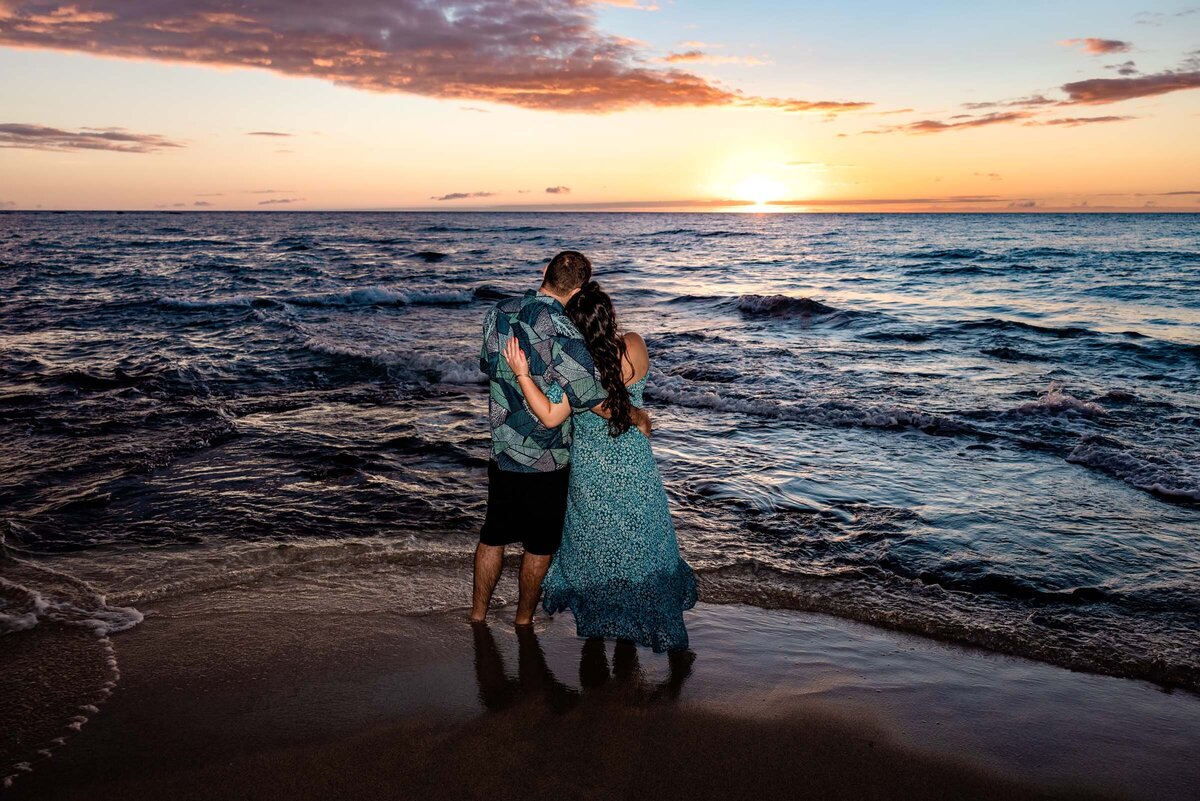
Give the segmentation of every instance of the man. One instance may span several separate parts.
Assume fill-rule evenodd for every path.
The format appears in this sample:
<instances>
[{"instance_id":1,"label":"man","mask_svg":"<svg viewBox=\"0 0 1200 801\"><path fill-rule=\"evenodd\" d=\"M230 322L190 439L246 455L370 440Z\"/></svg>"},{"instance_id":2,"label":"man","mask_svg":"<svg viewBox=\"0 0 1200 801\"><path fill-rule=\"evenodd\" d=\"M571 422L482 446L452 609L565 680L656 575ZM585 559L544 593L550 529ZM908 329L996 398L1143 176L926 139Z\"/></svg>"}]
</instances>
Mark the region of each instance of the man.
<instances>
[{"instance_id":1,"label":"man","mask_svg":"<svg viewBox=\"0 0 1200 801\"><path fill-rule=\"evenodd\" d=\"M590 260L577 251L564 251L555 256L544 269L541 288L500 302L486 314L480 367L489 377L489 412L493 447L488 468L488 509L475 554L472 622L483 621L502 569L505 545L520 541L524 549L519 578L517 625L531 624L545 574L561 541L567 498L571 436L571 417L557 428L544 427L526 406L515 377L501 354L510 336L516 336L528 358L531 377L543 391L556 384L560 386L574 411L593 410L606 417L602 404L606 396L585 343L565 312L565 305L592 276ZM648 433L649 417L635 408L634 423Z\"/></svg>"}]
</instances>

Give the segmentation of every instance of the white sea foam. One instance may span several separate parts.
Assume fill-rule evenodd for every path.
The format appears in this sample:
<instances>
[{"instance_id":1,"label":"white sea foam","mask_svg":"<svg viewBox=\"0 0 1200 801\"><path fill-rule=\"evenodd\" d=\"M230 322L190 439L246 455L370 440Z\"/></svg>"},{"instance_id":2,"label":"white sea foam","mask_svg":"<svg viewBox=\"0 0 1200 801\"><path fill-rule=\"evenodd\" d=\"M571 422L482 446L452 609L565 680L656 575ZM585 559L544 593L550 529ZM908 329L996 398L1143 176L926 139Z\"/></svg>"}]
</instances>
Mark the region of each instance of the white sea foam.
<instances>
[{"instance_id":1,"label":"white sea foam","mask_svg":"<svg viewBox=\"0 0 1200 801\"><path fill-rule=\"evenodd\" d=\"M221 308L240 306L249 306L254 300L254 296L244 295L238 295L222 298L193 298L169 296L162 296L156 299L158 304L166 308L193 310Z\"/></svg>"},{"instance_id":2,"label":"white sea foam","mask_svg":"<svg viewBox=\"0 0 1200 801\"><path fill-rule=\"evenodd\" d=\"M1046 393L1036 401L1024 404L1016 408L1015 412L1025 414L1060 414L1066 412L1073 412L1089 416L1101 416L1107 414L1106 410L1097 403L1082 400L1064 392L1062 382L1055 381L1050 383Z\"/></svg>"},{"instance_id":3,"label":"white sea foam","mask_svg":"<svg viewBox=\"0 0 1200 801\"><path fill-rule=\"evenodd\" d=\"M1088 437L1079 443L1067 457L1067 461L1100 470L1124 481L1134 487L1165 496L1200 502L1200 463L1195 462L1189 463L1180 458L1138 451L1103 437Z\"/></svg>"},{"instance_id":4,"label":"white sea foam","mask_svg":"<svg viewBox=\"0 0 1200 801\"><path fill-rule=\"evenodd\" d=\"M207 297L195 298L171 296L162 296L156 299L159 305L168 308L188 310L246 307L255 304L290 304L302 306L344 307L363 306L410 305L446 305L470 303L475 297L473 290L441 291L405 291L383 286L369 286L320 293L267 296L237 295L225 297Z\"/></svg>"}]
</instances>

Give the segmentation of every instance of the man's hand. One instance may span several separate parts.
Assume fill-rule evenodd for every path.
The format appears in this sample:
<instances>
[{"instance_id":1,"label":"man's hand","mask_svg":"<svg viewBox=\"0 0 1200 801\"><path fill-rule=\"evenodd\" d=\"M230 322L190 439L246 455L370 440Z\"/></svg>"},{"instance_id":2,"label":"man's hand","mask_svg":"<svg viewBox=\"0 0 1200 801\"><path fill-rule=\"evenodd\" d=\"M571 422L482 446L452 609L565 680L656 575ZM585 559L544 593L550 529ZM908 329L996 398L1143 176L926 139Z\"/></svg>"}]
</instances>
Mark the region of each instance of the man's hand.
<instances>
[{"instance_id":1,"label":"man's hand","mask_svg":"<svg viewBox=\"0 0 1200 801\"><path fill-rule=\"evenodd\" d=\"M632 423L648 438L652 435L652 425L650 415L642 409L634 407L631 414Z\"/></svg>"}]
</instances>

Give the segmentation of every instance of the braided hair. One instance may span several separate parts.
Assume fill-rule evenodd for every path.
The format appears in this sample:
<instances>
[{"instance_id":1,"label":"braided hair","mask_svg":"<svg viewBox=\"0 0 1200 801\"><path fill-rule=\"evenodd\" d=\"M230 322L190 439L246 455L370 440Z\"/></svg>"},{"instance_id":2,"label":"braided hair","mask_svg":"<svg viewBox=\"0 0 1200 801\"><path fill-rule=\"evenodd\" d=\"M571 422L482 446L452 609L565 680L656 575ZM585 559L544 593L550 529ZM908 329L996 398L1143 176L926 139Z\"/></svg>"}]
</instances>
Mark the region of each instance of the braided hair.
<instances>
[{"instance_id":1,"label":"braided hair","mask_svg":"<svg viewBox=\"0 0 1200 801\"><path fill-rule=\"evenodd\" d=\"M624 363L627 347L619 328L615 311L609 296L596 281L587 281L567 303L566 312L580 332L593 359L602 384L608 394L603 406L609 414L608 425L610 435L615 437L627 432L632 425L632 405L628 389L624 380Z\"/></svg>"}]
</instances>

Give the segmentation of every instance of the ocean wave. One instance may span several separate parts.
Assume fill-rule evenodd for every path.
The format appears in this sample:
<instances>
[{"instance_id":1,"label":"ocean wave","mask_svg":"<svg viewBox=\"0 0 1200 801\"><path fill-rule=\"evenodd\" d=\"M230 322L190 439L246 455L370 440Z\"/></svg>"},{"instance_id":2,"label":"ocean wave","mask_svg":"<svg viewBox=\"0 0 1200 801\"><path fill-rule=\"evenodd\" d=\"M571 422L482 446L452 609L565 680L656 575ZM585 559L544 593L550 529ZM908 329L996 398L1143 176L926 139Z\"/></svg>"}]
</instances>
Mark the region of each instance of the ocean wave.
<instances>
[{"instance_id":1,"label":"ocean wave","mask_svg":"<svg viewBox=\"0 0 1200 801\"><path fill-rule=\"evenodd\" d=\"M46 621L85 628L102 637L131 628L142 622L143 614L132 607L112 606L107 603L105 595L89 584L65 572L13 555L14 548L0 534L0 562L4 567L4 576L0 576L0 635L29 630Z\"/></svg>"},{"instance_id":2,"label":"ocean wave","mask_svg":"<svg viewBox=\"0 0 1200 801\"><path fill-rule=\"evenodd\" d=\"M962 260L975 259L988 255L984 250L966 248L945 248L940 249L914 250L899 254L899 258L909 259L932 260Z\"/></svg>"},{"instance_id":3,"label":"ocean wave","mask_svg":"<svg viewBox=\"0 0 1200 801\"><path fill-rule=\"evenodd\" d=\"M306 349L315 353L338 358L347 357L361 360L380 367L402 370L409 373L420 373L437 383L474 385L487 383L487 378L480 370L476 359L456 360L438 357L413 351L405 347L363 343L322 334L307 336L301 327L298 331L305 337L303 344Z\"/></svg>"},{"instance_id":4,"label":"ocean wave","mask_svg":"<svg viewBox=\"0 0 1200 801\"><path fill-rule=\"evenodd\" d=\"M421 251L410 254L411 258L423 260L428 263L437 263L445 260L449 258L449 254L436 251Z\"/></svg>"},{"instance_id":5,"label":"ocean wave","mask_svg":"<svg viewBox=\"0 0 1200 801\"><path fill-rule=\"evenodd\" d=\"M393 305L453 305L469 303L476 299L472 290L424 291L402 291L379 286L310 295L297 295L284 298L283 302L304 306L370 306Z\"/></svg>"},{"instance_id":6,"label":"ocean wave","mask_svg":"<svg viewBox=\"0 0 1200 801\"><path fill-rule=\"evenodd\" d=\"M737 308L745 314L769 316L804 317L825 317L845 312L807 297L794 297L777 294L767 295L747 294L740 297L737 302Z\"/></svg>"},{"instance_id":7,"label":"ocean wave","mask_svg":"<svg viewBox=\"0 0 1200 801\"><path fill-rule=\"evenodd\" d=\"M1018 414L1038 414L1057 415L1067 413L1075 413L1090 417L1102 416L1107 414L1107 410L1095 402L1081 400L1064 391L1062 382L1055 381L1050 384L1046 393L1036 401L1024 404L1011 411Z\"/></svg>"},{"instance_id":8,"label":"ocean wave","mask_svg":"<svg viewBox=\"0 0 1200 801\"><path fill-rule=\"evenodd\" d=\"M819 612L947 641L1048 662L1077 670L1147 680L1165 685L1200 690L1200 662L1193 642L1179 636L1183 624L1155 623L1109 615L1099 627L1093 617L1079 611L1080 605L1103 603L1102 594L1086 588L1066 603L1031 598L997 597L984 592L958 590L914 579L863 575L820 576L773 568L752 560L697 571L701 598L707 602L748 604L763 607Z\"/></svg>"},{"instance_id":9,"label":"ocean wave","mask_svg":"<svg viewBox=\"0 0 1200 801\"><path fill-rule=\"evenodd\" d=\"M1035 354L1031 354L1008 346L998 346L996 347L986 348L981 351L984 354L1005 361L1045 361L1044 357Z\"/></svg>"},{"instance_id":10,"label":"ocean wave","mask_svg":"<svg viewBox=\"0 0 1200 801\"><path fill-rule=\"evenodd\" d=\"M871 429L916 430L939 436L975 436L994 437L969 425L941 415L893 406L864 407L846 403L828 403L812 406L725 394L697 384L678 375L666 375L655 371L646 388L646 395L653 399L689 408L711 409L773 420L784 420L833 427L858 427Z\"/></svg>"},{"instance_id":11,"label":"ocean wave","mask_svg":"<svg viewBox=\"0 0 1200 801\"><path fill-rule=\"evenodd\" d=\"M985 318L978 320L970 320L957 323L955 327L961 330L984 330L1028 332L1052 336L1059 338L1095 337L1099 333L1086 328L1070 326L1042 326L1021 321L998 318Z\"/></svg>"},{"instance_id":12,"label":"ocean wave","mask_svg":"<svg viewBox=\"0 0 1200 801\"><path fill-rule=\"evenodd\" d=\"M1107 437L1094 435L1086 437L1077 444L1066 458L1070 462L1102 471L1136 488L1166 498L1200 503L1200 463L1187 461L1176 456L1165 456L1130 447Z\"/></svg>"},{"instance_id":13,"label":"ocean wave","mask_svg":"<svg viewBox=\"0 0 1200 801\"><path fill-rule=\"evenodd\" d=\"M419 291L404 291L382 286L370 286L323 293L271 296L236 295L225 297L202 297L198 298L163 296L156 299L157 304L165 308L187 311L250 307L259 308L285 305L323 307L413 305L455 305L469 303L476 299L476 290Z\"/></svg>"}]
</instances>

